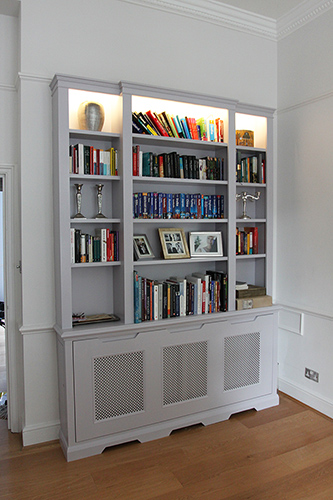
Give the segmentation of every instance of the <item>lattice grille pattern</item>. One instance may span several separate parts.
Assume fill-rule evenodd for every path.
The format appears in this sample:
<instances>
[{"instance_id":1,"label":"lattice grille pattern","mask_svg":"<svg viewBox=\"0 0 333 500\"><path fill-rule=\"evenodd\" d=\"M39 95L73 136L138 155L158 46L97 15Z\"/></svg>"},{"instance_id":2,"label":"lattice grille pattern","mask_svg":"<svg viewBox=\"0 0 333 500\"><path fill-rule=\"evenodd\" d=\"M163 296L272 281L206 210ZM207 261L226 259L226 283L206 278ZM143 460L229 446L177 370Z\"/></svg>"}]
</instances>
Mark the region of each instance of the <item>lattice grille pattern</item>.
<instances>
[{"instance_id":1,"label":"lattice grille pattern","mask_svg":"<svg viewBox=\"0 0 333 500\"><path fill-rule=\"evenodd\" d=\"M139 412L144 410L144 354L141 350L137 352L125 353L100 357L93 359L94 381L95 405L95 420L99 421L133 413Z\"/></svg>"},{"instance_id":2,"label":"lattice grille pattern","mask_svg":"<svg viewBox=\"0 0 333 500\"><path fill-rule=\"evenodd\" d=\"M229 337L226 337L224 343L224 390L227 391L251 385L258 384L260 380L260 333L258 332Z\"/></svg>"},{"instance_id":3,"label":"lattice grille pattern","mask_svg":"<svg viewBox=\"0 0 333 500\"><path fill-rule=\"evenodd\" d=\"M163 350L163 406L207 396L207 341L166 347Z\"/></svg>"}]
</instances>

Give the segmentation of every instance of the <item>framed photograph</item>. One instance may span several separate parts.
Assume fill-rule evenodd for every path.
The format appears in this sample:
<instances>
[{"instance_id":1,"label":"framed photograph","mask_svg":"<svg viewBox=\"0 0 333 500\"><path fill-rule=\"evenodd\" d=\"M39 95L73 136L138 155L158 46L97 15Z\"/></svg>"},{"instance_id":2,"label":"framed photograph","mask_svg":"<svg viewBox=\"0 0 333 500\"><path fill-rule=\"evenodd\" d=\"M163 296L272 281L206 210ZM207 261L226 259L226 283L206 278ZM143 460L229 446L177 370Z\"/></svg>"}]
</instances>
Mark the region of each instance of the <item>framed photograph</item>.
<instances>
[{"instance_id":1,"label":"framed photograph","mask_svg":"<svg viewBox=\"0 0 333 500\"><path fill-rule=\"evenodd\" d=\"M163 253L165 259L174 259L189 258L190 256L186 240L184 231L182 229L174 228L160 228L158 229L162 247Z\"/></svg>"},{"instance_id":2,"label":"framed photograph","mask_svg":"<svg viewBox=\"0 0 333 500\"><path fill-rule=\"evenodd\" d=\"M147 236L143 234L143 235L133 235L134 255L136 260L154 258L154 254L153 253L147 237Z\"/></svg>"},{"instance_id":3,"label":"framed photograph","mask_svg":"<svg viewBox=\"0 0 333 500\"><path fill-rule=\"evenodd\" d=\"M190 251L191 257L210 257L223 256L223 252L222 237L221 232L191 232L189 236Z\"/></svg>"}]
</instances>

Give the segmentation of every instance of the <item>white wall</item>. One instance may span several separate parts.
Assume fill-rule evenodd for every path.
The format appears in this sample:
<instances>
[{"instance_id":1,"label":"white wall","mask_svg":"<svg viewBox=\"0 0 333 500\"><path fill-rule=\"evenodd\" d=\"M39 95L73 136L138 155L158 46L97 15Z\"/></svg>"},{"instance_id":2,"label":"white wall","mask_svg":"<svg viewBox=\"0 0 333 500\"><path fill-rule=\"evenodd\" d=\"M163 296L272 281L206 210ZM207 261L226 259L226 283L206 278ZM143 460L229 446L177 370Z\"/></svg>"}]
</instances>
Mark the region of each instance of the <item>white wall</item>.
<instances>
[{"instance_id":1,"label":"white wall","mask_svg":"<svg viewBox=\"0 0 333 500\"><path fill-rule=\"evenodd\" d=\"M25 420L23 432L24 443L29 444L57 437L58 405L55 335L52 329L55 315L54 305L51 136L51 104L48 84L55 72L114 81L125 80L234 98L249 103L275 107L277 99L277 54L275 42L193 19L115 0L96 0L92 2L77 0L22 0L21 14L20 119L21 141L22 251L22 270L23 319L21 331L24 341L24 360Z\"/></svg>"},{"instance_id":2,"label":"white wall","mask_svg":"<svg viewBox=\"0 0 333 500\"><path fill-rule=\"evenodd\" d=\"M19 165L18 104L17 82L19 49L19 19L10 15L0 15L0 117L0 174L4 179L4 202L3 207L5 215L6 247L7 251L4 272L6 287L6 305L8 309L6 317L7 354L14 369L7 380L10 407L8 425L14 431L19 431L21 427L21 416L24 410L21 410L22 396L22 341L19 329L21 321L21 275L16 267L19 263L21 251L20 246L20 190ZM0 14L3 10L4 5L0 3ZM5 6L9 7L9 1Z\"/></svg>"},{"instance_id":3,"label":"white wall","mask_svg":"<svg viewBox=\"0 0 333 500\"><path fill-rule=\"evenodd\" d=\"M333 8L278 43L278 135L277 196L276 300L294 310L296 314L303 314L303 336L281 328L279 335L279 365L280 389L333 417L332 365L333 319L332 311L333 283L332 249L333 245L332 220L332 197L333 187L332 162L333 70L333 55L330 49L333 42ZM304 378L305 366L319 372L319 384Z\"/></svg>"}]
</instances>

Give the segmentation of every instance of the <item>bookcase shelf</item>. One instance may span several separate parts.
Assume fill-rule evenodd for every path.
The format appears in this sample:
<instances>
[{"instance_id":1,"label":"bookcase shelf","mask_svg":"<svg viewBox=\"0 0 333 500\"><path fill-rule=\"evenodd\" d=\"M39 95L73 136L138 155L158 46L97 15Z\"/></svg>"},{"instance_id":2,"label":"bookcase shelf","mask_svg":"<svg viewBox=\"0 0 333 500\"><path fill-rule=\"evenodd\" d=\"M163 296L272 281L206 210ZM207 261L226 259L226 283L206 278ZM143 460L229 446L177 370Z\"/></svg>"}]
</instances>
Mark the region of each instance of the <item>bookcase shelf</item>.
<instances>
[{"instance_id":1,"label":"bookcase shelf","mask_svg":"<svg viewBox=\"0 0 333 500\"><path fill-rule=\"evenodd\" d=\"M172 184L187 185L185 184L196 185L219 186L224 186L228 185L228 181L222 180L214 180L192 179L187 179L160 177L138 176L133 176L133 183L153 183L165 185Z\"/></svg>"},{"instance_id":2,"label":"bookcase shelf","mask_svg":"<svg viewBox=\"0 0 333 500\"><path fill-rule=\"evenodd\" d=\"M94 262L76 263L72 263L71 266L73 268L86 268L93 267L91 268L98 267L114 267L122 265L120 261L110 261L108 262Z\"/></svg>"},{"instance_id":3,"label":"bookcase shelf","mask_svg":"<svg viewBox=\"0 0 333 500\"><path fill-rule=\"evenodd\" d=\"M267 295L272 294L273 230L273 158L272 151L274 110L219 97L153 87L126 82L112 83L60 75L56 75L51 83L53 114L55 300L61 425L60 440L67 459L71 460L99 453L108 446L136 439L142 441L168 435L173 429L201 422L205 425L228 418L234 412L252 408L260 409L278 404L276 389L276 356L277 310L274 306L250 310L236 310L236 280L266 288ZM156 115L164 113L190 121L205 135L205 127L216 141L136 133L132 121L134 112L145 113L149 110ZM116 233L118 260L99 261L81 262L73 260L73 239L77 236L92 246L102 231ZM192 158L193 164L185 173L176 162L167 172L171 176L149 175L135 175L134 154L142 152L157 157ZM147 303L137 297L136 276L149 285L168 282L170 297L160 294L159 299L168 301L169 317L163 317L157 300L147 314ZM188 247L192 237L191 258L163 258L161 235L169 228L184 235ZM96 102L104 107L105 119L101 131L80 130L77 110L84 101ZM258 253L236 255L236 230L246 231L258 230ZM210 256L208 245L203 247L207 255L194 258L197 233L208 239L221 234L222 251ZM134 211L136 196L150 194L150 200L159 195L162 206L147 214ZM134 260L133 236L144 236L149 241L154 258ZM236 177L238 161L247 160L253 171L245 180L256 180L255 164L259 162L266 167L257 182L243 182L244 177ZM113 314L120 320L103 323L73 325L73 316ZM247 203L247 212L251 219L242 219L242 205L235 197L243 191L253 195L260 191L259 200ZM254 147L236 146L236 130L251 130L254 135ZM76 218L78 184L82 184L82 212L86 219ZM98 184L103 184L101 210L106 218L95 218L99 209ZM103 158L101 154L109 150L113 157L113 170ZM179 196L187 205L178 219ZM221 218L215 216L215 203L219 203ZM144 312L143 319L138 314L138 303ZM82 164L82 151L86 151L86 161ZM181 298L181 283L187 287ZM166 199L169 204L167 212L163 208ZM251 373L251 381L243 375Z\"/></svg>"}]
</instances>

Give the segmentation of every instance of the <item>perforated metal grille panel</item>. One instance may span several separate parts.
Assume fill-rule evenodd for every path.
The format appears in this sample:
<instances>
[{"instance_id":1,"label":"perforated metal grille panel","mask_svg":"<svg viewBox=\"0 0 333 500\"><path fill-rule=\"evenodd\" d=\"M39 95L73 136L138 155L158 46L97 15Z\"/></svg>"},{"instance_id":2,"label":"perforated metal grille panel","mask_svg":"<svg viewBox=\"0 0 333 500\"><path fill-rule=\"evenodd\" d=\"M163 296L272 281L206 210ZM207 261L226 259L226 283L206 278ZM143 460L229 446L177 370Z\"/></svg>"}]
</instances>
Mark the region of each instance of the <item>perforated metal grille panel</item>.
<instances>
[{"instance_id":1,"label":"perforated metal grille panel","mask_svg":"<svg viewBox=\"0 0 333 500\"><path fill-rule=\"evenodd\" d=\"M226 337L224 343L224 390L227 391L251 385L258 384L260 379L260 333L258 332L231 337Z\"/></svg>"},{"instance_id":2,"label":"perforated metal grille panel","mask_svg":"<svg viewBox=\"0 0 333 500\"><path fill-rule=\"evenodd\" d=\"M137 352L125 353L99 357L93 360L95 412L95 420L99 421L133 413L144 411L144 354L141 350Z\"/></svg>"},{"instance_id":3,"label":"perforated metal grille panel","mask_svg":"<svg viewBox=\"0 0 333 500\"><path fill-rule=\"evenodd\" d=\"M207 395L207 341L203 341L189 344L170 346L163 348L163 405L165 406L180 402L202 397Z\"/></svg>"}]
</instances>

